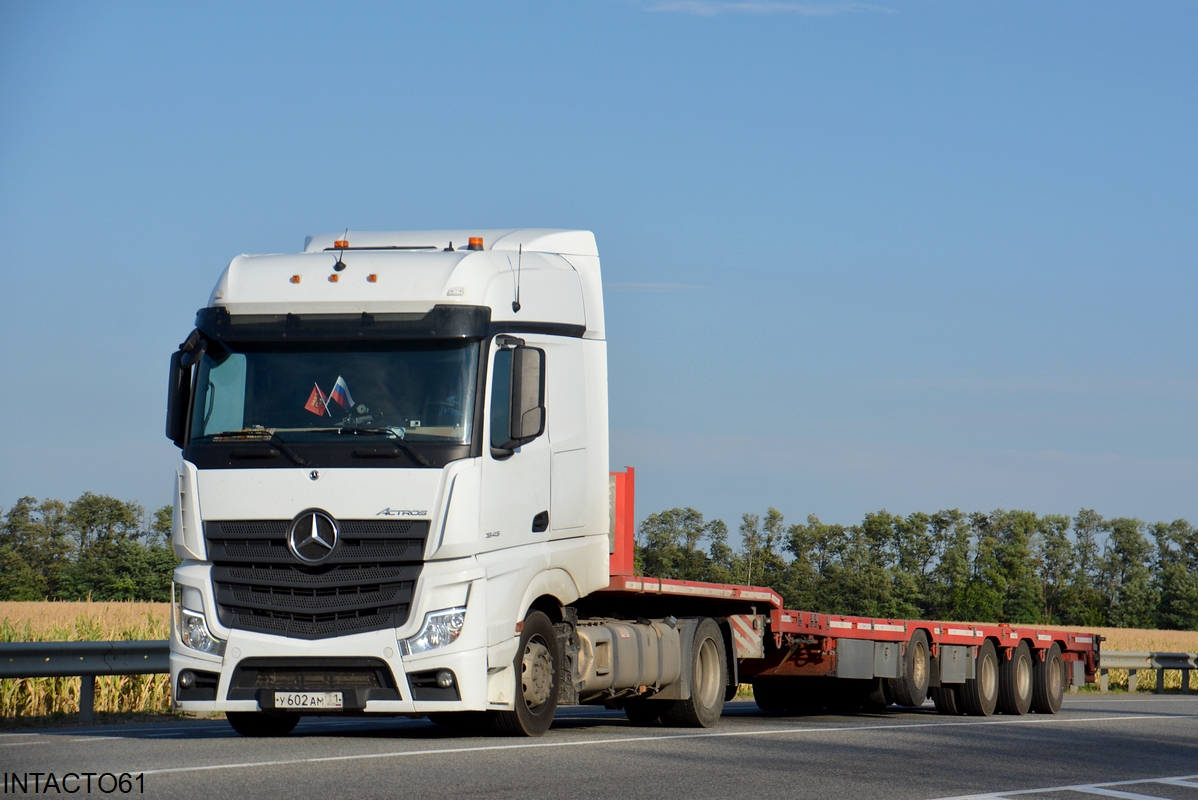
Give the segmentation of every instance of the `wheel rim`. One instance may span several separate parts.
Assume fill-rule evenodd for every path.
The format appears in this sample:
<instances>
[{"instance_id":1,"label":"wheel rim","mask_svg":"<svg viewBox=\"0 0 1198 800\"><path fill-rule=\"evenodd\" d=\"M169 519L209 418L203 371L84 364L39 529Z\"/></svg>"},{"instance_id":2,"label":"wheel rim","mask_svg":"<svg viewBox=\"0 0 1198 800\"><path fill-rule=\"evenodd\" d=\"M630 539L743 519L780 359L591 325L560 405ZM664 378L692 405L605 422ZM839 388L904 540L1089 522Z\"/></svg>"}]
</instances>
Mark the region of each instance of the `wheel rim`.
<instances>
[{"instance_id":1,"label":"wheel rim","mask_svg":"<svg viewBox=\"0 0 1198 800\"><path fill-rule=\"evenodd\" d=\"M1021 655L1016 662L1016 685L1018 696L1022 698L1030 696L1031 688L1031 667L1030 658Z\"/></svg>"},{"instance_id":2,"label":"wheel rim","mask_svg":"<svg viewBox=\"0 0 1198 800\"><path fill-rule=\"evenodd\" d=\"M912 680L917 690L922 688L926 685L927 679L927 666L926 649L922 641L917 643L914 649L914 655L912 673Z\"/></svg>"},{"instance_id":3,"label":"wheel rim","mask_svg":"<svg viewBox=\"0 0 1198 800\"><path fill-rule=\"evenodd\" d=\"M978 683L984 697L989 699L997 694L997 669L995 661L993 657L987 657L982 659L981 663L978 668Z\"/></svg>"},{"instance_id":4,"label":"wheel rim","mask_svg":"<svg viewBox=\"0 0 1198 800\"><path fill-rule=\"evenodd\" d=\"M545 704L549 699L553 678L551 653L539 636L528 641L525 647L522 660L522 674L521 678L523 697L528 707L534 711Z\"/></svg>"},{"instance_id":5,"label":"wheel rim","mask_svg":"<svg viewBox=\"0 0 1198 800\"><path fill-rule=\"evenodd\" d=\"M694 692L694 696L704 708L714 706L723 687L719 685L719 674L718 652L713 640L707 638L701 644L696 662L696 676Z\"/></svg>"}]
</instances>

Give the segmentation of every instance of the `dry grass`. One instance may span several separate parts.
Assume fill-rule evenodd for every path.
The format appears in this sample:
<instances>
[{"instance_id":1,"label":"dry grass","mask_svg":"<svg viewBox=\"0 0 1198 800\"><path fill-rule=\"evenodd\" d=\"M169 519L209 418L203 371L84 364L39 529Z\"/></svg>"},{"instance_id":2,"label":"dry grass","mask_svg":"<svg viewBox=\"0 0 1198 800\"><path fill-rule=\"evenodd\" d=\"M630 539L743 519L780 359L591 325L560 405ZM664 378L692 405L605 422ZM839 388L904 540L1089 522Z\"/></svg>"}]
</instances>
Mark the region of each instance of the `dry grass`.
<instances>
[{"instance_id":1,"label":"dry grass","mask_svg":"<svg viewBox=\"0 0 1198 800\"><path fill-rule=\"evenodd\" d=\"M1184 631L1106 628L1083 628L1105 637L1100 647L1106 651L1132 652L1145 651L1168 652L1198 652L1198 631ZM1045 626L1050 629L1063 630L1082 630L1077 626Z\"/></svg>"},{"instance_id":2,"label":"dry grass","mask_svg":"<svg viewBox=\"0 0 1198 800\"><path fill-rule=\"evenodd\" d=\"M45 641L90 641L166 639L169 631L169 603L99 602L0 602L0 642ZM78 713L79 708L80 678L31 678L0 680L0 718L35 717ZM168 675L139 675L135 676L101 676L96 679L95 708L97 712L136 713L168 713L171 705Z\"/></svg>"}]
</instances>

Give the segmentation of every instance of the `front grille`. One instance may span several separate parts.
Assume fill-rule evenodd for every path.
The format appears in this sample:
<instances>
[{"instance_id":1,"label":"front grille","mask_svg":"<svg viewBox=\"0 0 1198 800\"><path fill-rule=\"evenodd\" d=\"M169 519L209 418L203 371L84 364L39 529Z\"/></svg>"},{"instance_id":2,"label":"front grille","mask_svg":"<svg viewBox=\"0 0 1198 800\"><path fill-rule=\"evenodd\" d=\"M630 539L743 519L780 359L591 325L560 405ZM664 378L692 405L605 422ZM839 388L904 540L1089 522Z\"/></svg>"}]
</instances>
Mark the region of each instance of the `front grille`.
<instances>
[{"instance_id":1,"label":"front grille","mask_svg":"<svg viewBox=\"0 0 1198 800\"><path fill-rule=\"evenodd\" d=\"M337 546L321 564L311 565L298 561L287 547L288 520L205 521L205 531L220 622L227 627L306 639L316 639L395 627L407 622L429 523L423 520L340 520Z\"/></svg>"}]
</instances>

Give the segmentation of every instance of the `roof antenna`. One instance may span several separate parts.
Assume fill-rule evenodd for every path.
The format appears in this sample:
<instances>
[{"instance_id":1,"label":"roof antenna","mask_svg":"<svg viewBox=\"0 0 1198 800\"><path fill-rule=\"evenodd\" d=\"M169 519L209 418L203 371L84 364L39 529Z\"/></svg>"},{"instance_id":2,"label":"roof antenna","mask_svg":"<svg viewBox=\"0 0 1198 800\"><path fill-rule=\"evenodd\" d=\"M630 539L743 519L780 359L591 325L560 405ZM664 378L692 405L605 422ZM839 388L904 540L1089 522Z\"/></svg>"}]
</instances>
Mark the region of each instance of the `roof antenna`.
<instances>
[{"instance_id":1,"label":"roof antenna","mask_svg":"<svg viewBox=\"0 0 1198 800\"><path fill-rule=\"evenodd\" d=\"M346 267L342 259L344 249L348 247L349 243L347 238L348 234L348 228L346 228L342 238L334 242L334 246L338 248L337 260L333 266L334 270L338 272L343 271Z\"/></svg>"},{"instance_id":2,"label":"roof antenna","mask_svg":"<svg viewBox=\"0 0 1198 800\"><path fill-rule=\"evenodd\" d=\"M512 304L512 308L513 312L519 312L521 309L521 305L519 301L520 293L520 280L522 264L522 243L520 243L518 251L518 265L516 286L515 299Z\"/></svg>"}]
</instances>

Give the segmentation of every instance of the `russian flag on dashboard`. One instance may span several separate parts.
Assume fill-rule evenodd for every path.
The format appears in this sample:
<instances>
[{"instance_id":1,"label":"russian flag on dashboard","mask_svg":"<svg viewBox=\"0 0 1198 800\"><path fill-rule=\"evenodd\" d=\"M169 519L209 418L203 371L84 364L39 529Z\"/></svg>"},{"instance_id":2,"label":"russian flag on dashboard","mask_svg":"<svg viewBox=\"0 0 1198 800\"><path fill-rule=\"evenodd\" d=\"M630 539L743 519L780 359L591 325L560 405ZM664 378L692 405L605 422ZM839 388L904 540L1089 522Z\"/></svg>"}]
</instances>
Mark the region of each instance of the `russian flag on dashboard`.
<instances>
[{"instance_id":1,"label":"russian flag on dashboard","mask_svg":"<svg viewBox=\"0 0 1198 800\"><path fill-rule=\"evenodd\" d=\"M348 410L354 403L346 383L342 377L338 376L334 386L329 395L329 400L337 402Z\"/></svg>"}]
</instances>

